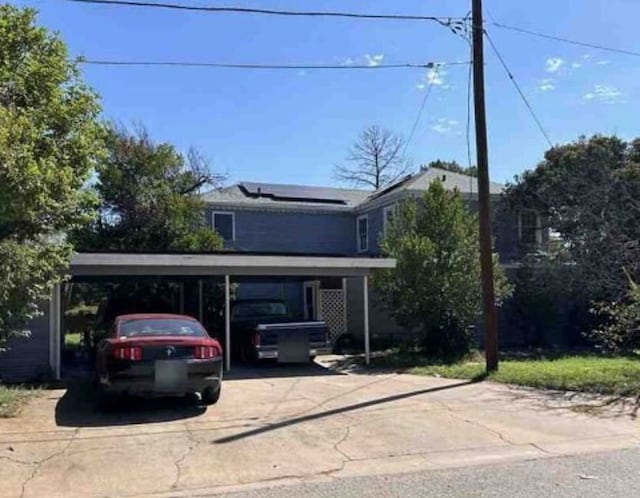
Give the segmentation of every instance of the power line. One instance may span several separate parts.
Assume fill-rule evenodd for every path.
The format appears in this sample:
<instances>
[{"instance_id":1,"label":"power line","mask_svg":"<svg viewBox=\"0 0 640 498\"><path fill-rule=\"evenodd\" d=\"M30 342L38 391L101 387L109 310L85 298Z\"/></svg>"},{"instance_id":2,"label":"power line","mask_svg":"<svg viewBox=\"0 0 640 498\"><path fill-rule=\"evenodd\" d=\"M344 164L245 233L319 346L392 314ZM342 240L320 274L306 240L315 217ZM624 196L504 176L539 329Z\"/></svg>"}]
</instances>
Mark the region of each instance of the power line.
<instances>
[{"instance_id":1,"label":"power line","mask_svg":"<svg viewBox=\"0 0 640 498\"><path fill-rule=\"evenodd\" d=\"M205 62L187 61L151 61L145 60L133 61L102 59L93 59L81 57L74 61L79 64L92 65L115 66L161 66L184 67L197 67L231 69L278 70L371 70L394 69L429 69L443 65L456 65L469 64L468 61L434 62L418 63L385 64L367 65L352 65L292 64L256 64Z\"/></svg>"},{"instance_id":2,"label":"power line","mask_svg":"<svg viewBox=\"0 0 640 498\"><path fill-rule=\"evenodd\" d=\"M220 7L191 5L122 0L65 0L71 2L80 3L114 5L129 7L138 7L167 9L216 13L231 13L256 14L282 16L313 17L333 17L378 20L433 21L450 28L462 23L462 17L428 16L393 14L369 14L349 12L327 11L300 11L235 7Z\"/></svg>"},{"instance_id":3,"label":"power line","mask_svg":"<svg viewBox=\"0 0 640 498\"><path fill-rule=\"evenodd\" d=\"M403 156L405 155L408 148L411 142L418 125L427 102L429 96L439 73L440 67L441 66L437 65L433 69L433 73L429 78L430 80L426 89L422 102L415 120L414 121L403 151Z\"/></svg>"},{"instance_id":4,"label":"power line","mask_svg":"<svg viewBox=\"0 0 640 498\"><path fill-rule=\"evenodd\" d=\"M621 54L635 56L640 56L640 52L626 49L615 48L594 43L581 41L534 31L511 25L507 25L493 21L490 24L496 27L534 36L547 39L575 45L590 48Z\"/></svg>"},{"instance_id":5,"label":"power line","mask_svg":"<svg viewBox=\"0 0 640 498\"><path fill-rule=\"evenodd\" d=\"M493 50L511 81L514 85L521 98L525 104L540 130L550 147L553 147L553 143L550 139L548 134L522 90L497 48L489 34L486 30L483 31Z\"/></svg>"}]
</instances>

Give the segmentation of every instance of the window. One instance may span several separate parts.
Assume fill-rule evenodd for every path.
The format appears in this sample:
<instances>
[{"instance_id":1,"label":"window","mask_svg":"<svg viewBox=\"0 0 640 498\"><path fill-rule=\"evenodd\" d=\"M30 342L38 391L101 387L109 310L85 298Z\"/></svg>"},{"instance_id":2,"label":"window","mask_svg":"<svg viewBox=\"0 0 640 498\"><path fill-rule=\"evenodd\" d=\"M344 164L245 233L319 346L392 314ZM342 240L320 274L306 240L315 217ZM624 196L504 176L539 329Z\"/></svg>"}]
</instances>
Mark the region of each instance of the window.
<instances>
[{"instance_id":1,"label":"window","mask_svg":"<svg viewBox=\"0 0 640 498\"><path fill-rule=\"evenodd\" d=\"M235 220L234 213L222 212L212 212L212 225L216 232L220 234L225 241L231 241L235 240Z\"/></svg>"},{"instance_id":2,"label":"window","mask_svg":"<svg viewBox=\"0 0 640 498\"><path fill-rule=\"evenodd\" d=\"M540 245L542 241L541 236L542 236L540 215L536 211L532 210L524 210L519 213L519 221L518 226L520 243L526 246L533 246Z\"/></svg>"},{"instance_id":3,"label":"window","mask_svg":"<svg viewBox=\"0 0 640 498\"><path fill-rule=\"evenodd\" d=\"M368 250L368 215L362 215L357 218L357 242L358 252L364 252Z\"/></svg>"},{"instance_id":4,"label":"window","mask_svg":"<svg viewBox=\"0 0 640 498\"><path fill-rule=\"evenodd\" d=\"M176 336L205 337L206 335L203 329L198 322L192 320L176 319L151 318L147 319L133 319L124 321L120 323L119 337L158 336Z\"/></svg>"},{"instance_id":5,"label":"window","mask_svg":"<svg viewBox=\"0 0 640 498\"><path fill-rule=\"evenodd\" d=\"M383 233L386 234L389 226L393 221L394 216L396 212L397 208L396 204L392 204L383 208Z\"/></svg>"}]
</instances>

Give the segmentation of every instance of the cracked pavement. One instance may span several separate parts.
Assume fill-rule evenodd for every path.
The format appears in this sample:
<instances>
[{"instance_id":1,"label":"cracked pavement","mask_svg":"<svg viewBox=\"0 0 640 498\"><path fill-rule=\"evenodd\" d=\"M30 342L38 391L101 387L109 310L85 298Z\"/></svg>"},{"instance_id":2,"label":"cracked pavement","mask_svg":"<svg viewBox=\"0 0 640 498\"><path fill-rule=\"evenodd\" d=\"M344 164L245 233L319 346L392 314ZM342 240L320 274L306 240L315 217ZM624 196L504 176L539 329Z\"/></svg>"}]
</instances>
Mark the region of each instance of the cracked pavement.
<instances>
[{"instance_id":1,"label":"cracked pavement","mask_svg":"<svg viewBox=\"0 0 640 498\"><path fill-rule=\"evenodd\" d=\"M19 418L0 420L0 497L110 496L197 496L286 484L511 462L640 447L640 423L623 413L598 417L572 410L565 397L554 407L552 398L537 391L524 391L490 383L476 383L401 374L338 374L317 365L310 367L281 367L251 371L224 381L221 402L206 410L178 400L136 400L107 413L94 410L90 393L82 386L44 392L27 407Z\"/></svg>"}]
</instances>

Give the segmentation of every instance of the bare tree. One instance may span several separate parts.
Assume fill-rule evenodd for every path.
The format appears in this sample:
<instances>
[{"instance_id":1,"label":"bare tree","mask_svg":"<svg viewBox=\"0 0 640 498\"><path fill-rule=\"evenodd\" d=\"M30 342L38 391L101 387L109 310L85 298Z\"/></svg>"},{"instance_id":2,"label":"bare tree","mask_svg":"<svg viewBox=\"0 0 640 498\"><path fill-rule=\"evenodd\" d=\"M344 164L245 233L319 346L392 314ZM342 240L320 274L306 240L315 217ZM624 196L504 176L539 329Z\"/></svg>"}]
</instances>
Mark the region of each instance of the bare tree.
<instances>
[{"instance_id":1,"label":"bare tree","mask_svg":"<svg viewBox=\"0 0 640 498\"><path fill-rule=\"evenodd\" d=\"M386 129L378 126L372 125L363 130L354 144L349 148L345 164L334 166L334 176L339 181L349 183L355 186L361 186L378 189L393 183L410 171L410 165L405 159L403 152L404 141L398 136Z\"/></svg>"}]
</instances>

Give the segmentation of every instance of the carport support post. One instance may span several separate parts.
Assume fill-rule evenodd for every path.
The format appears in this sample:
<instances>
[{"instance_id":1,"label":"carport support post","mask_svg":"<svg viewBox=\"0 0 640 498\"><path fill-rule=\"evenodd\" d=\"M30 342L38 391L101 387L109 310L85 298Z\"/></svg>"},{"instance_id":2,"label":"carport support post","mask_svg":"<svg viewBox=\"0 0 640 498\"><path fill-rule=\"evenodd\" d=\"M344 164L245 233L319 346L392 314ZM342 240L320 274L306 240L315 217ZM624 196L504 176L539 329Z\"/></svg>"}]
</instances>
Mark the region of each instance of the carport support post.
<instances>
[{"instance_id":1,"label":"carport support post","mask_svg":"<svg viewBox=\"0 0 640 498\"><path fill-rule=\"evenodd\" d=\"M203 321L203 283L202 279L198 279L198 317L200 322L202 323Z\"/></svg>"},{"instance_id":2,"label":"carport support post","mask_svg":"<svg viewBox=\"0 0 640 498\"><path fill-rule=\"evenodd\" d=\"M368 288L368 276L364 274L363 279L363 289L364 311L364 332L365 354L365 361L368 366L370 362L370 343L369 320L369 311Z\"/></svg>"},{"instance_id":3,"label":"carport support post","mask_svg":"<svg viewBox=\"0 0 640 498\"><path fill-rule=\"evenodd\" d=\"M231 349L230 316L230 279L229 275L225 275L225 363L226 371L230 370L231 353Z\"/></svg>"}]
</instances>

